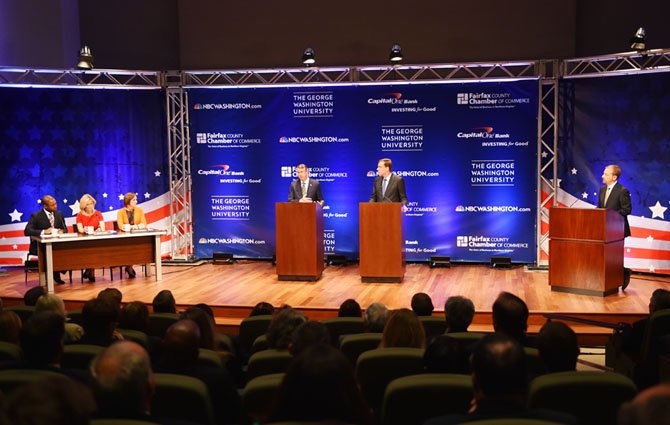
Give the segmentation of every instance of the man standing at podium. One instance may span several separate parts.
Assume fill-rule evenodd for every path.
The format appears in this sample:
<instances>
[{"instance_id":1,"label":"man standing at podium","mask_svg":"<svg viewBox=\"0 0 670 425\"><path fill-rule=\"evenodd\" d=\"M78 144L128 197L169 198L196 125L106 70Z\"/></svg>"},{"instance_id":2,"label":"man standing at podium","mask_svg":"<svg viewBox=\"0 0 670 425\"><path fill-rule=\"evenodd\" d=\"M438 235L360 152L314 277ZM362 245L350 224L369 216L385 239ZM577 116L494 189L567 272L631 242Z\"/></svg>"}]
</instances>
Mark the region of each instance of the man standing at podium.
<instances>
[{"instance_id":1,"label":"man standing at podium","mask_svg":"<svg viewBox=\"0 0 670 425\"><path fill-rule=\"evenodd\" d=\"M602 177L602 181L605 186L600 189L598 200L598 208L604 208L616 210L624 219L624 237L629 237L631 233L627 217L632 212L632 204L629 190L620 184L618 180L621 174L621 168L617 165L612 164L607 166L604 170ZM621 290L625 290L630 282L631 270L624 267L624 278Z\"/></svg>"},{"instance_id":2,"label":"man standing at podium","mask_svg":"<svg viewBox=\"0 0 670 425\"><path fill-rule=\"evenodd\" d=\"M299 179L292 182L290 186L290 191L288 199L289 202L319 202L323 207L324 201L320 187L320 182L309 177L308 167L304 164L300 164L295 168Z\"/></svg>"},{"instance_id":3,"label":"man standing at podium","mask_svg":"<svg viewBox=\"0 0 670 425\"><path fill-rule=\"evenodd\" d=\"M392 163L391 159L386 158L379 160L377 168L378 177L376 177L373 186L373 191L369 202L400 202L403 204L402 211L406 213L408 200L406 193L405 184L403 178L392 173Z\"/></svg>"}]
</instances>

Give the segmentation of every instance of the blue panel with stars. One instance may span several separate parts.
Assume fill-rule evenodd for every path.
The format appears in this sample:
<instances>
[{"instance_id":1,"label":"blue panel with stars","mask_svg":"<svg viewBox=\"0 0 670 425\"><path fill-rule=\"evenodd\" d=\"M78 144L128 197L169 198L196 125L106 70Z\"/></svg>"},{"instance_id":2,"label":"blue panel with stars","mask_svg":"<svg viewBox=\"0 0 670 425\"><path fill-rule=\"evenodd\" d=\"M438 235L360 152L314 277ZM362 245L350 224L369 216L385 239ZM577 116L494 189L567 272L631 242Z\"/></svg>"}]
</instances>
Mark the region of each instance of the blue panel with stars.
<instances>
[{"instance_id":1,"label":"blue panel with stars","mask_svg":"<svg viewBox=\"0 0 670 425\"><path fill-rule=\"evenodd\" d=\"M97 201L96 208L102 212L116 210L123 206L122 195L128 192L137 192L139 203L168 192L168 158L166 141L164 92L159 90L114 90L92 89L20 88L2 87L0 94L0 159L5 166L0 169L0 203L5 206L5 213L0 214L0 225L15 222L26 222L31 213L40 208L38 202L43 194L52 194L59 203L59 208L68 217L78 210L78 200L85 193L91 194Z\"/></svg>"}]
</instances>

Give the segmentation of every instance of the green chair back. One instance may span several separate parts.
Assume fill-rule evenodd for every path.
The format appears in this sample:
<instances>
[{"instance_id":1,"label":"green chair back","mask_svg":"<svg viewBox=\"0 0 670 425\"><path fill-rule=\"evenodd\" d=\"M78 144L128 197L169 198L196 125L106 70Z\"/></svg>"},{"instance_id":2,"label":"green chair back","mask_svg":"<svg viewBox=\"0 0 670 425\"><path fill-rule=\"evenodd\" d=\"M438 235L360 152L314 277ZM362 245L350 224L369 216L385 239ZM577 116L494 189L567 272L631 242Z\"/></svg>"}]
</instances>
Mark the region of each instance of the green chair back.
<instances>
[{"instance_id":1,"label":"green chair back","mask_svg":"<svg viewBox=\"0 0 670 425\"><path fill-rule=\"evenodd\" d=\"M19 345L3 341L0 341L0 362L17 362L21 360L23 356L21 347Z\"/></svg>"},{"instance_id":2,"label":"green chair back","mask_svg":"<svg viewBox=\"0 0 670 425\"><path fill-rule=\"evenodd\" d=\"M473 395L472 381L470 375L444 374L421 374L398 378L392 381L386 388L381 414L381 424L386 425L421 425L427 420L433 417L449 414L464 414L468 411Z\"/></svg>"},{"instance_id":3,"label":"green chair back","mask_svg":"<svg viewBox=\"0 0 670 425\"><path fill-rule=\"evenodd\" d=\"M65 345L61 361L61 367L68 369L88 370L93 359L97 354L105 349L105 347L95 345L81 344Z\"/></svg>"},{"instance_id":4,"label":"green chair back","mask_svg":"<svg viewBox=\"0 0 670 425\"><path fill-rule=\"evenodd\" d=\"M583 372L564 372L548 374L537 377L531 383L529 395L529 407L534 408L541 408L569 413L577 417L580 423L594 425L600 425L613 424L617 422L617 413L621 404L632 399L637 394L637 388L631 379L617 373L607 372Z\"/></svg>"},{"instance_id":5,"label":"green chair back","mask_svg":"<svg viewBox=\"0 0 670 425\"><path fill-rule=\"evenodd\" d=\"M266 333L272 319L272 315L260 315L245 318L240 324L238 342L238 352L241 360L245 361L250 357L253 343L260 335L264 335Z\"/></svg>"},{"instance_id":6,"label":"green chair back","mask_svg":"<svg viewBox=\"0 0 670 425\"><path fill-rule=\"evenodd\" d=\"M166 330L173 324L179 320L179 315L172 313L155 313L153 312L149 314L148 321L148 326L147 331L148 335L154 336L162 339L165 335Z\"/></svg>"},{"instance_id":7,"label":"green chair back","mask_svg":"<svg viewBox=\"0 0 670 425\"><path fill-rule=\"evenodd\" d=\"M267 349L253 354L249 360L247 370L247 381L263 375L282 373L286 371L293 358L293 356L286 350Z\"/></svg>"},{"instance_id":8,"label":"green chair back","mask_svg":"<svg viewBox=\"0 0 670 425\"><path fill-rule=\"evenodd\" d=\"M284 377L285 373L277 373L257 377L249 381L243 391L242 396L243 424L249 424L263 422L268 418L275 393Z\"/></svg>"},{"instance_id":9,"label":"green chair back","mask_svg":"<svg viewBox=\"0 0 670 425\"><path fill-rule=\"evenodd\" d=\"M331 340L331 344L335 347L339 347L340 343L340 337L346 335L357 334L365 332L365 325L363 319L359 317L337 317L321 320L321 321L328 330Z\"/></svg>"},{"instance_id":10,"label":"green chair back","mask_svg":"<svg viewBox=\"0 0 670 425\"><path fill-rule=\"evenodd\" d=\"M378 348L382 338L382 333L358 333L360 334L347 335L342 338L340 348L341 352L350 360L353 366L355 366L360 355L364 352Z\"/></svg>"},{"instance_id":11,"label":"green chair back","mask_svg":"<svg viewBox=\"0 0 670 425\"><path fill-rule=\"evenodd\" d=\"M52 371L28 369L9 369L0 371L0 391L6 395L10 393L14 389L26 383L46 379L52 377L62 377L64 376L60 373Z\"/></svg>"},{"instance_id":12,"label":"green chair back","mask_svg":"<svg viewBox=\"0 0 670 425\"><path fill-rule=\"evenodd\" d=\"M151 412L153 416L193 422L204 425L214 425L214 417L208 391L206 385L200 380L192 377L181 375L157 373L154 377L156 389L152 402Z\"/></svg>"}]
</instances>

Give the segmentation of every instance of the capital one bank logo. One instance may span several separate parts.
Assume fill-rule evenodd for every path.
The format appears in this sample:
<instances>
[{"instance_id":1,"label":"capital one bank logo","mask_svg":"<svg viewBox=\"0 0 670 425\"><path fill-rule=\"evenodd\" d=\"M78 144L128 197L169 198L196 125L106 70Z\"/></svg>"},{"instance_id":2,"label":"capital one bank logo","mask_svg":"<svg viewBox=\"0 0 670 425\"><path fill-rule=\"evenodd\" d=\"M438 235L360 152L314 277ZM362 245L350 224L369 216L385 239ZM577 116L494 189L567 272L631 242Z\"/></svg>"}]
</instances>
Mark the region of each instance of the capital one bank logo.
<instances>
[{"instance_id":1,"label":"capital one bank logo","mask_svg":"<svg viewBox=\"0 0 670 425\"><path fill-rule=\"evenodd\" d=\"M457 104L462 105L468 105L469 103L469 93L458 93L457 96Z\"/></svg>"},{"instance_id":2,"label":"capital one bank logo","mask_svg":"<svg viewBox=\"0 0 670 425\"><path fill-rule=\"evenodd\" d=\"M468 236L457 236L457 247L468 247Z\"/></svg>"}]
</instances>

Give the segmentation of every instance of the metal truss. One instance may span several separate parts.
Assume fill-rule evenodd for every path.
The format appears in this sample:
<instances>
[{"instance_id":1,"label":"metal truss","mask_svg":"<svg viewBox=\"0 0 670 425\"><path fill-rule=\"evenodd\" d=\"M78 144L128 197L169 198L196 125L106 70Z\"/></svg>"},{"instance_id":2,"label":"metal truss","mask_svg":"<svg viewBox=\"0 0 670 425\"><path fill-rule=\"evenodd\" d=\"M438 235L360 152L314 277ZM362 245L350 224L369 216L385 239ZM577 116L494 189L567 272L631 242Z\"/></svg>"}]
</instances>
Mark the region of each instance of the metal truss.
<instances>
[{"instance_id":1,"label":"metal truss","mask_svg":"<svg viewBox=\"0 0 670 425\"><path fill-rule=\"evenodd\" d=\"M278 69L226 70L186 71L182 72L182 85L197 87L206 86L248 86L314 84L377 83L447 81L528 78L539 77L540 61L523 61L521 62L490 62L455 64L400 65L349 67L314 67Z\"/></svg>"},{"instance_id":2,"label":"metal truss","mask_svg":"<svg viewBox=\"0 0 670 425\"><path fill-rule=\"evenodd\" d=\"M193 256L192 207L190 145L188 102L188 94L182 87L167 87L166 92L166 100L168 140L170 187L170 216L169 220L171 237L170 253L173 260L189 261Z\"/></svg>"},{"instance_id":3,"label":"metal truss","mask_svg":"<svg viewBox=\"0 0 670 425\"><path fill-rule=\"evenodd\" d=\"M159 89L164 86L163 72L155 71L98 70L73 70L35 69L0 67L0 86L33 86L56 87L85 87L118 88L130 89L135 88L148 89L152 88Z\"/></svg>"},{"instance_id":4,"label":"metal truss","mask_svg":"<svg viewBox=\"0 0 670 425\"><path fill-rule=\"evenodd\" d=\"M563 78L583 78L646 73L668 71L670 70L670 49L655 49L636 52L629 52L610 55L579 58L564 60L562 64L561 74Z\"/></svg>"}]
</instances>

